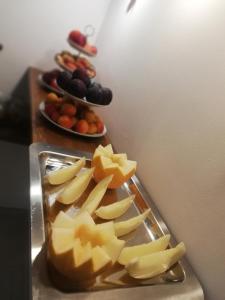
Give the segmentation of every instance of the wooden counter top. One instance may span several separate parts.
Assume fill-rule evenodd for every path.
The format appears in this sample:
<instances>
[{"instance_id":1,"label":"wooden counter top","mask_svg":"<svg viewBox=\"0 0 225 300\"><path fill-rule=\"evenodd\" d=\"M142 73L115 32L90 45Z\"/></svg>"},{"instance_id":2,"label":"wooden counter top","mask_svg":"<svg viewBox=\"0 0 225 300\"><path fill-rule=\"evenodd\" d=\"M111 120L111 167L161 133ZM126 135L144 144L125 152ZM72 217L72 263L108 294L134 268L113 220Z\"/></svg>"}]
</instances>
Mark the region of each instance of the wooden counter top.
<instances>
[{"instance_id":1,"label":"wooden counter top","mask_svg":"<svg viewBox=\"0 0 225 300\"><path fill-rule=\"evenodd\" d=\"M106 134L104 137L98 138L90 138L77 136L66 132L55 126L48 121L43 118L39 111L39 106L40 102L46 98L47 92L40 87L38 83L38 75L41 74L41 71L35 68L30 68L28 72L29 82L29 88L31 107L32 136L32 143L45 143L60 146L72 150L78 150L90 152L94 152L95 149L99 144L106 145L111 142Z\"/></svg>"}]
</instances>

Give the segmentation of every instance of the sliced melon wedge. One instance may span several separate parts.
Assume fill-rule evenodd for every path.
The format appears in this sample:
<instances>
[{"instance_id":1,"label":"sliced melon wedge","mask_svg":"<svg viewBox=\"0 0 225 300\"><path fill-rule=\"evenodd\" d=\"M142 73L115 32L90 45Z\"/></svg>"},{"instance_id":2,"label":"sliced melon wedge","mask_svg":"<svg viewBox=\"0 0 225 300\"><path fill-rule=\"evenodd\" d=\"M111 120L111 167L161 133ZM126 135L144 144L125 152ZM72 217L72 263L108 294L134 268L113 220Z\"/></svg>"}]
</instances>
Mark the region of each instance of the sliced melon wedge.
<instances>
[{"instance_id":1,"label":"sliced melon wedge","mask_svg":"<svg viewBox=\"0 0 225 300\"><path fill-rule=\"evenodd\" d=\"M101 237L105 244L109 239L110 239L115 236L115 233L114 224L111 220L110 222L106 222L101 224L97 224L96 226L96 230L100 232L101 236Z\"/></svg>"},{"instance_id":2,"label":"sliced melon wedge","mask_svg":"<svg viewBox=\"0 0 225 300\"><path fill-rule=\"evenodd\" d=\"M127 154L125 153L122 153L118 154L114 154L111 156L111 160L114 162L116 162L120 164L122 162L126 160L127 160Z\"/></svg>"},{"instance_id":3,"label":"sliced melon wedge","mask_svg":"<svg viewBox=\"0 0 225 300\"><path fill-rule=\"evenodd\" d=\"M144 220L145 220L148 215L150 211L150 208L143 213L133 218L129 219L128 220L115 223L114 224L114 225L116 236L120 237L121 236L129 233L136 229L137 227L141 225Z\"/></svg>"},{"instance_id":4,"label":"sliced melon wedge","mask_svg":"<svg viewBox=\"0 0 225 300\"><path fill-rule=\"evenodd\" d=\"M80 240L81 239L75 239L74 244L73 252L75 265L74 267L78 268L79 267L87 262L92 259L92 249L90 241L85 244L83 246Z\"/></svg>"},{"instance_id":5,"label":"sliced melon wedge","mask_svg":"<svg viewBox=\"0 0 225 300\"><path fill-rule=\"evenodd\" d=\"M59 195L56 200L61 203L67 205L72 203L78 200L83 193L86 189L88 185L91 180L94 170L94 168L91 168L86 170L75 178L76 179L73 179L71 183L67 186L65 188Z\"/></svg>"},{"instance_id":6,"label":"sliced melon wedge","mask_svg":"<svg viewBox=\"0 0 225 300\"><path fill-rule=\"evenodd\" d=\"M106 268L110 266L112 262L110 257L102 247L98 246L97 246L93 248L92 249L92 253L93 269L93 273L98 273L103 272Z\"/></svg>"},{"instance_id":7,"label":"sliced melon wedge","mask_svg":"<svg viewBox=\"0 0 225 300\"><path fill-rule=\"evenodd\" d=\"M116 237L112 237L107 243L102 246L102 247L110 257L112 261L113 265L116 262L125 244L125 241L123 240L117 239Z\"/></svg>"},{"instance_id":8,"label":"sliced melon wedge","mask_svg":"<svg viewBox=\"0 0 225 300\"><path fill-rule=\"evenodd\" d=\"M45 180L48 182L52 185L58 185L64 183L69 180L73 178L81 169L85 164L85 157L83 157L72 165L49 173L45 176Z\"/></svg>"},{"instance_id":9,"label":"sliced melon wedge","mask_svg":"<svg viewBox=\"0 0 225 300\"><path fill-rule=\"evenodd\" d=\"M142 244L135 246L127 247L123 248L120 255L118 259L118 262L123 265L127 265L133 259L137 257L141 257L142 256L147 255L160 251L165 250L168 246L170 238L170 235L168 234L154 241L147 243Z\"/></svg>"},{"instance_id":10,"label":"sliced melon wedge","mask_svg":"<svg viewBox=\"0 0 225 300\"><path fill-rule=\"evenodd\" d=\"M93 219L90 214L86 211L79 211L79 213L74 215L72 218L74 222L75 226L79 226L81 224L86 224L95 225L95 223Z\"/></svg>"},{"instance_id":11,"label":"sliced melon wedge","mask_svg":"<svg viewBox=\"0 0 225 300\"><path fill-rule=\"evenodd\" d=\"M135 172L137 167L137 162L133 161L127 159L127 155L124 153L118 154L114 154L111 144L104 147L100 145L95 151L93 157L91 165L95 167L94 176L95 181L98 182L104 178L112 174L115 175L109 185L109 188L115 189L121 186L125 182L132 176L133 176Z\"/></svg>"},{"instance_id":12,"label":"sliced melon wedge","mask_svg":"<svg viewBox=\"0 0 225 300\"><path fill-rule=\"evenodd\" d=\"M52 236L51 234L52 239L52 243L53 249L55 252L55 253L60 254L65 252L73 248L74 240L74 230L70 228L52 228Z\"/></svg>"},{"instance_id":13,"label":"sliced melon wedge","mask_svg":"<svg viewBox=\"0 0 225 300\"><path fill-rule=\"evenodd\" d=\"M89 214L93 214L96 209L100 203L103 197L104 196L108 186L112 180L113 176L114 175L110 175L99 182L91 192L88 197L86 201L84 203L81 208L81 211L85 211L84 210L88 211Z\"/></svg>"},{"instance_id":14,"label":"sliced melon wedge","mask_svg":"<svg viewBox=\"0 0 225 300\"><path fill-rule=\"evenodd\" d=\"M135 195L132 195L122 200L106 206L102 206L95 211L95 214L99 217L103 219L107 219L108 220L117 218L125 213L128 209L132 203L135 197Z\"/></svg>"},{"instance_id":15,"label":"sliced melon wedge","mask_svg":"<svg viewBox=\"0 0 225 300\"><path fill-rule=\"evenodd\" d=\"M52 223L52 227L55 228L71 228L71 229L75 227L75 223L73 218L72 218L63 211L60 211L56 217L54 222Z\"/></svg>"},{"instance_id":16,"label":"sliced melon wedge","mask_svg":"<svg viewBox=\"0 0 225 300\"><path fill-rule=\"evenodd\" d=\"M139 279L144 279L151 278L160 274L166 271L167 270L180 259L184 254L186 250L185 251L185 246L183 242L181 242L174 248L158 252L148 255L142 256L131 261L126 267L126 269L130 276Z\"/></svg>"}]
</instances>

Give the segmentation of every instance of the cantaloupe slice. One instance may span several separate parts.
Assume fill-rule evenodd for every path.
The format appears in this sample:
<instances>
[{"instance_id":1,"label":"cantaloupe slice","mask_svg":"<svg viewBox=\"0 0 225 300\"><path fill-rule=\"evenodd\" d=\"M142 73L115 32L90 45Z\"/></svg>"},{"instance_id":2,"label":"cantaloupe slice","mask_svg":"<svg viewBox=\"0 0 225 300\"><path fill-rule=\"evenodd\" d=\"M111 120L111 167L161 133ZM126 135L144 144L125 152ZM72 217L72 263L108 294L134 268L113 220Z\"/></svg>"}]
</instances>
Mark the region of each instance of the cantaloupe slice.
<instances>
[{"instance_id":1,"label":"cantaloupe slice","mask_svg":"<svg viewBox=\"0 0 225 300\"><path fill-rule=\"evenodd\" d=\"M111 220L110 222L107 222L99 224L96 225L96 229L100 232L101 236L101 237L104 242L105 243L113 237L115 236L115 233L114 224Z\"/></svg>"},{"instance_id":2,"label":"cantaloupe slice","mask_svg":"<svg viewBox=\"0 0 225 300\"><path fill-rule=\"evenodd\" d=\"M57 270L61 270L59 271L64 274L70 269L70 265L73 265L73 252L74 240L73 229L59 228L52 228L51 236L48 249L49 249L49 254L50 260Z\"/></svg>"},{"instance_id":3,"label":"cantaloupe slice","mask_svg":"<svg viewBox=\"0 0 225 300\"><path fill-rule=\"evenodd\" d=\"M112 262L110 257L107 253L103 248L99 246L94 246L96 247L92 248L92 253L93 269L93 273L98 273L103 272L106 268L110 266Z\"/></svg>"},{"instance_id":4,"label":"cantaloupe slice","mask_svg":"<svg viewBox=\"0 0 225 300\"><path fill-rule=\"evenodd\" d=\"M58 185L66 182L73 178L81 169L85 164L85 157L83 157L76 162L70 166L54 171L53 171L49 173L45 176L45 180L51 184L52 185Z\"/></svg>"},{"instance_id":5,"label":"cantaloupe slice","mask_svg":"<svg viewBox=\"0 0 225 300\"><path fill-rule=\"evenodd\" d=\"M107 219L108 220L117 218L124 214L128 209L132 203L135 197L135 195L132 195L120 201L114 203L110 205L104 206L99 207L95 212L95 214L99 217L103 219Z\"/></svg>"},{"instance_id":6,"label":"cantaloupe slice","mask_svg":"<svg viewBox=\"0 0 225 300\"><path fill-rule=\"evenodd\" d=\"M162 251L156 252L155 253L139 257L134 259L127 265L126 264L126 269L130 276L139 279L144 279L151 278L160 274L166 271L167 270L174 264L179 260L181 259L185 252L185 246L183 242L181 242L174 248Z\"/></svg>"},{"instance_id":7,"label":"cantaloupe slice","mask_svg":"<svg viewBox=\"0 0 225 300\"><path fill-rule=\"evenodd\" d=\"M125 153L122 153L118 154L114 154L111 156L111 160L114 162L121 164L123 161L127 160L127 154Z\"/></svg>"},{"instance_id":8,"label":"cantaloupe slice","mask_svg":"<svg viewBox=\"0 0 225 300\"><path fill-rule=\"evenodd\" d=\"M86 210L72 217L63 212L60 212L52 225L48 250L48 256L50 261L58 271L58 272L75 281L79 281L92 279L112 265L118 257L124 245L124 241L118 240L115 235L114 226L113 222L109 222L96 225L90 215Z\"/></svg>"},{"instance_id":9,"label":"cantaloupe slice","mask_svg":"<svg viewBox=\"0 0 225 300\"><path fill-rule=\"evenodd\" d=\"M56 200L61 203L67 205L73 203L78 200L83 193L86 189L88 185L91 180L94 170L94 168L90 168L92 169L87 169L82 173L79 175L74 179L72 181L69 185L65 187L63 191L59 194Z\"/></svg>"},{"instance_id":10,"label":"cantaloupe slice","mask_svg":"<svg viewBox=\"0 0 225 300\"><path fill-rule=\"evenodd\" d=\"M73 248L74 240L74 233L73 229L69 228L52 228L52 236L51 234L52 240L52 245L55 252L55 253L60 254L65 252L72 248Z\"/></svg>"},{"instance_id":11,"label":"cantaloupe slice","mask_svg":"<svg viewBox=\"0 0 225 300\"><path fill-rule=\"evenodd\" d=\"M93 214L96 209L97 208L106 192L108 186L112 180L113 176L114 175L110 175L99 182L91 192L88 197L86 201L84 203L81 208L81 211L85 211L84 210L88 211L89 214Z\"/></svg>"},{"instance_id":12,"label":"cantaloupe slice","mask_svg":"<svg viewBox=\"0 0 225 300\"><path fill-rule=\"evenodd\" d=\"M116 236L120 237L121 236L129 233L136 229L137 227L141 225L144 220L145 220L148 215L150 211L150 208L143 213L133 218L129 219L128 220L114 223L114 225Z\"/></svg>"},{"instance_id":13,"label":"cantaloupe slice","mask_svg":"<svg viewBox=\"0 0 225 300\"><path fill-rule=\"evenodd\" d=\"M147 255L160 251L165 250L168 246L170 238L169 234L166 235L158 239L148 243L140 244L136 246L126 247L122 250L118 259L118 262L123 265L127 265L132 259L146 255Z\"/></svg>"},{"instance_id":14,"label":"cantaloupe slice","mask_svg":"<svg viewBox=\"0 0 225 300\"><path fill-rule=\"evenodd\" d=\"M72 218L74 222L75 226L77 226L81 224L86 224L95 225L95 223L93 219L90 214L86 211L79 211L78 213L72 216Z\"/></svg>"},{"instance_id":15,"label":"cantaloupe slice","mask_svg":"<svg viewBox=\"0 0 225 300\"><path fill-rule=\"evenodd\" d=\"M114 264L117 260L125 244L125 241L123 240L121 240L115 237L112 237L107 243L102 246L102 247L110 257L112 261L112 264Z\"/></svg>"},{"instance_id":16,"label":"cantaloupe slice","mask_svg":"<svg viewBox=\"0 0 225 300\"><path fill-rule=\"evenodd\" d=\"M73 218L72 218L63 211L60 211L56 217L54 222L52 223L52 227L59 228L71 228L71 229L75 227L75 223Z\"/></svg>"},{"instance_id":17,"label":"cantaloupe slice","mask_svg":"<svg viewBox=\"0 0 225 300\"><path fill-rule=\"evenodd\" d=\"M92 247L90 242L88 242L82 245L80 239L75 239L73 249L74 262L74 266L73 267L77 268L81 266L81 265L86 263L87 262L92 259Z\"/></svg>"},{"instance_id":18,"label":"cantaloupe slice","mask_svg":"<svg viewBox=\"0 0 225 300\"><path fill-rule=\"evenodd\" d=\"M125 182L135 173L137 165L135 161L128 160L126 154L122 153L123 154L114 154L111 145L104 147L100 145L95 151L92 161L92 166L95 167L94 176L95 181L98 182L104 178L110 175L114 175L113 179L109 185L109 188L117 188L121 186Z\"/></svg>"}]
</instances>

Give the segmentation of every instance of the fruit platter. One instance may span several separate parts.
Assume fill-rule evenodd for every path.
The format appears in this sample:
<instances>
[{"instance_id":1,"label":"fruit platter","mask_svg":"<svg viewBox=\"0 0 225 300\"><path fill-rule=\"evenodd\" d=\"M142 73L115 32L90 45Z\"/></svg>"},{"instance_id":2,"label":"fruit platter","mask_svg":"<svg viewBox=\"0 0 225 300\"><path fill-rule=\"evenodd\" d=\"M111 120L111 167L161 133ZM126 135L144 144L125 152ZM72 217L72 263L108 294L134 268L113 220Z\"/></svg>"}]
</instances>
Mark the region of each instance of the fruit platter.
<instances>
[{"instance_id":1,"label":"fruit platter","mask_svg":"<svg viewBox=\"0 0 225 300\"><path fill-rule=\"evenodd\" d=\"M71 54L69 51L62 51L62 52L55 55L55 60L58 65L66 71L71 72L75 71L77 68L81 68L85 69L89 77L90 78L94 78L96 75L95 67L93 66L87 58L76 55Z\"/></svg>"},{"instance_id":2,"label":"fruit platter","mask_svg":"<svg viewBox=\"0 0 225 300\"><path fill-rule=\"evenodd\" d=\"M75 103L68 98L63 98L53 93L49 93L44 101L41 102L39 106L39 110L43 117L56 126L63 130L73 134L92 138L101 137L105 135L107 131L105 126L102 120L96 113L87 106L77 103Z\"/></svg>"},{"instance_id":3,"label":"fruit platter","mask_svg":"<svg viewBox=\"0 0 225 300\"><path fill-rule=\"evenodd\" d=\"M89 298L98 300L100 296L105 299L149 299L149 295L154 299L191 299L194 293L196 299L203 299L203 293L201 287L185 257L185 246L183 242L177 243L161 218L156 206L135 175L138 163L129 159L125 153L115 153L111 145L97 147L94 154L72 151L68 151L63 148L40 144L34 144L30 146L31 214L31 225L32 289L33 299L78 299L83 300Z\"/></svg>"},{"instance_id":4,"label":"fruit platter","mask_svg":"<svg viewBox=\"0 0 225 300\"><path fill-rule=\"evenodd\" d=\"M59 95L63 95L63 93L60 89L57 84L57 78L61 71L57 69L53 69L53 70L42 73L44 74L39 74L38 79L39 84L46 89L46 90L51 91Z\"/></svg>"},{"instance_id":5,"label":"fruit platter","mask_svg":"<svg viewBox=\"0 0 225 300\"><path fill-rule=\"evenodd\" d=\"M57 84L64 94L65 94L75 101L88 106L96 106L101 107L109 105L111 103L113 96L112 91L108 88L103 86L99 83L93 82L93 84L84 69L78 68L71 74L67 72L61 72L57 78Z\"/></svg>"}]
</instances>

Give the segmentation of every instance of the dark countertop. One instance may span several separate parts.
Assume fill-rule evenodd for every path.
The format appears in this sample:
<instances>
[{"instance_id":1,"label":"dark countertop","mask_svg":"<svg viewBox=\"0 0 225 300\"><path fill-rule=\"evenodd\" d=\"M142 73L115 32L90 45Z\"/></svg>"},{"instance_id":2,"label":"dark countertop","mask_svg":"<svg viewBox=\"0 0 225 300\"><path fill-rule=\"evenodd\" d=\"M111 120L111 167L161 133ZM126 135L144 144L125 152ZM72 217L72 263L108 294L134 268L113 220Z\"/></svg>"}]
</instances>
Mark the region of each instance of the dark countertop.
<instances>
[{"instance_id":1,"label":"dark countertop","mask_svg":"<svg viewBox=\"0 0 225 300\"><path fill-rule=\"evenodd\" d=\"M29 161L28 146L24 146L16 144L0 141L1 188L0 207L0 266L0 284L1 294L0 299L5 300L25 300L30 299L30 229L29 196Z\"/></svg>"}]
</instances>

